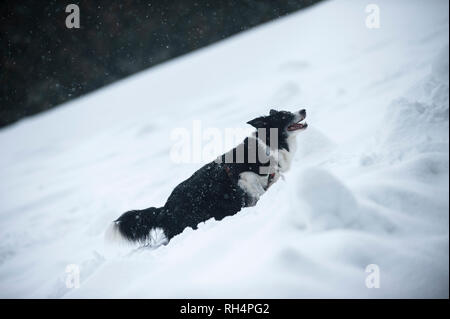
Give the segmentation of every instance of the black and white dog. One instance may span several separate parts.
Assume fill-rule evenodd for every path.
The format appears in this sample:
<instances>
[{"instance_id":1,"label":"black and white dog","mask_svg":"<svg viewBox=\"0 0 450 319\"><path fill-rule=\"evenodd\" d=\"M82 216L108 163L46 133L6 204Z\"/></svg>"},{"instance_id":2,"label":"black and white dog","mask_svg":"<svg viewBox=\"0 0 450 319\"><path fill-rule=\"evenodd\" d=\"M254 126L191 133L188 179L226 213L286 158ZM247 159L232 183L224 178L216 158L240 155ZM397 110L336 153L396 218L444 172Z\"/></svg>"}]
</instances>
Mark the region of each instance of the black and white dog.
<instances>
[{"instance_id":1,"label":"black and white dog","mask_svg":"<svg viewBox=\"0 0 450 319\"><path fill-rule=\"evenodd\" d=\"M214 161L205 165L174 189L163 207L129 211L120 216L112 225L108 232L108 236L152 246L156 246L167 243L171 238L180 233L187 227L195 229L199 223L207 220L212 217L218 220L237 213L244 207L254 206L265 191L285 172L289 170L293 156L296 150L295 134L307 128L307 124L302 122L306 116L306 110L294 112L270 110L270 114L253 119L247 122L258 130L243 141L240 145L219 157Z\"/></svg>"}]
</instances>

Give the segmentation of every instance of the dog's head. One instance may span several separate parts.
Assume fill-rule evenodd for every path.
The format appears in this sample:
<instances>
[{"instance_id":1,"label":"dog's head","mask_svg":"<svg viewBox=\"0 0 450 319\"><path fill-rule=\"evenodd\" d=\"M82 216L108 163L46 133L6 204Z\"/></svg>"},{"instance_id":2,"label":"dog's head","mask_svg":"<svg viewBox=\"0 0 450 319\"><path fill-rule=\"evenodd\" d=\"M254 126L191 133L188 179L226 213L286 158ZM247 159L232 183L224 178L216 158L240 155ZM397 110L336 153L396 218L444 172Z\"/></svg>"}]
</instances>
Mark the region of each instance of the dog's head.
<instances>
[{"instance_id":1,"label":"dog's head","mask_svg":"<svg viewBox=\"0 0 450 319\"><path fill-rule=\"evenodd\" d=\"M304 109L293 113L288 111L279 111L272 109L268 116L264 116L258 117L248 122L247 123L258 129L259 133L261 128L264 130L266 135L266 144L269 146L274 137L270 138L271 131L270 129L276 128L278 136L278 148L285 148L285 143L287 138L307 128L307 122L302 122L306 117L306 110Z\"/></svg>"}]
</instances>

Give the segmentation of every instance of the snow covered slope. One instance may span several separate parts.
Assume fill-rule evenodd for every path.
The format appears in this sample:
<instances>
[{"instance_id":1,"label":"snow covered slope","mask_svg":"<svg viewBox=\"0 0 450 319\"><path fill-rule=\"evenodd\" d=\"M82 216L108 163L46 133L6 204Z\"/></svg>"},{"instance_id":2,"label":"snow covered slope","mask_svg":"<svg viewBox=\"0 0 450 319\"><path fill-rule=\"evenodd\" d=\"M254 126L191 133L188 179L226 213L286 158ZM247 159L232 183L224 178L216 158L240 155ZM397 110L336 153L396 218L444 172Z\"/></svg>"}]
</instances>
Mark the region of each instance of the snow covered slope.
<instances>
[{"instance_id":1,"label":"snow covered slope","mask_svg":"<svg viewBox=\"0 0 450 319\"><path fill-rule=\"evenodd\" d=\"M381 28L372 30L365 26L367 0L329 1L239 35L142 73L60 107L0 130L0 297L76 298L115 297L157 298L162 297L346 297L359 298L400 297L449 297L449 146L448 1L400 0L378 0ZM210 220L200 225L198 230L187 229L168 244L153 250L109 245L104 242L104 232L110 222L126 210L162 205L174 187L200 167L203 163L177 164L170 160L172 129L182 127L191 129L194 121L201 121L202 127L245 127L245 121L267 112L271 107L292 110L307 108L309 129L298 136L298 149L292 170L263 196L258 205L218 222ZM368 289L366 267L372 263L379 267L380 287ZM66 284L71 263L80 269L80 288L68 288Z\"/></svg>"}]
</instances>

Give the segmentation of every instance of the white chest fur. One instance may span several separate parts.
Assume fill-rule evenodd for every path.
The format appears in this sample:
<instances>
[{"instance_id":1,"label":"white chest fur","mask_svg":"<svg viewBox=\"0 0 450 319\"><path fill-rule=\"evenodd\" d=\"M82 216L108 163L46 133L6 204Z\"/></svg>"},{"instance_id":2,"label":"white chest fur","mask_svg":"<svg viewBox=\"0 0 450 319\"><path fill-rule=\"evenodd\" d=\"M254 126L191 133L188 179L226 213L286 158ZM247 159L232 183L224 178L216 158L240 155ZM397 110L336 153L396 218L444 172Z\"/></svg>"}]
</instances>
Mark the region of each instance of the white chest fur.
<instances>
[{"instance_id":1,"label":"white chest fur","mask_svg":"<svg viewBox=\"0 0 450 319\"><path fill-rule=\"evenodd\" d=\"M258 144L270 153L270 163L269 174L274 174L269 185L269 177L260 175L252 172L244 172L240 174L238 184L252 199L248 206L254 206L257 202L262 194L266 191L268 187L277 181L281 175L289 170L291 166L292 160L297 148L295 136L297 134L292 134L287 140L289 151L284 149L272 151L262 140L258 139Z\"/></svg>"},{"instance_id":2,"label":"white chest fur","mask_svg":"<svg viewBox=\"0 0 450 319\"><path fill-rule=\"evenodd\" d=\"M287 142L288 143L289 151L282 149L278 151L278 166L280 170L282 173L286 172L290 169L293 158L294 155L297 149L295 134L292 134L292 135L288 137Z\"/></svg>"}]
</instances>

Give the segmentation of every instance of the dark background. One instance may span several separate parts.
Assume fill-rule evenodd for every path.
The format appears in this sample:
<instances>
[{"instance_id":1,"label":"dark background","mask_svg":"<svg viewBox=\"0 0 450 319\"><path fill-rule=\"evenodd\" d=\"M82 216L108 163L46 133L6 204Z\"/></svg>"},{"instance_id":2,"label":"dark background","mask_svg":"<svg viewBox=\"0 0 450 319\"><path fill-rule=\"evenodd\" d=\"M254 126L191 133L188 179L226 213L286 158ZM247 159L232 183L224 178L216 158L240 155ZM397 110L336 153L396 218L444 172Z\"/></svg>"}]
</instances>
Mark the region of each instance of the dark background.
<instances>
[{"instance_id":1,"label":"dark background","mask_svg":"<svg viewBox=\"0 0 450 319\"><path fill-rule=\"evenodd\" d=\"M0 127L10 124L26 116L35 114L154 65L215 42L252 27L308 6L321 0L218 0L212 1L149 0L97 1L93 0L79 1L26 1L2 0L0 6L0 48L1 52L0 71ZM80 29L68 29L65 25L66 14L65 9L72 2L80 7Z\"/></svg>"}]
</instances>

